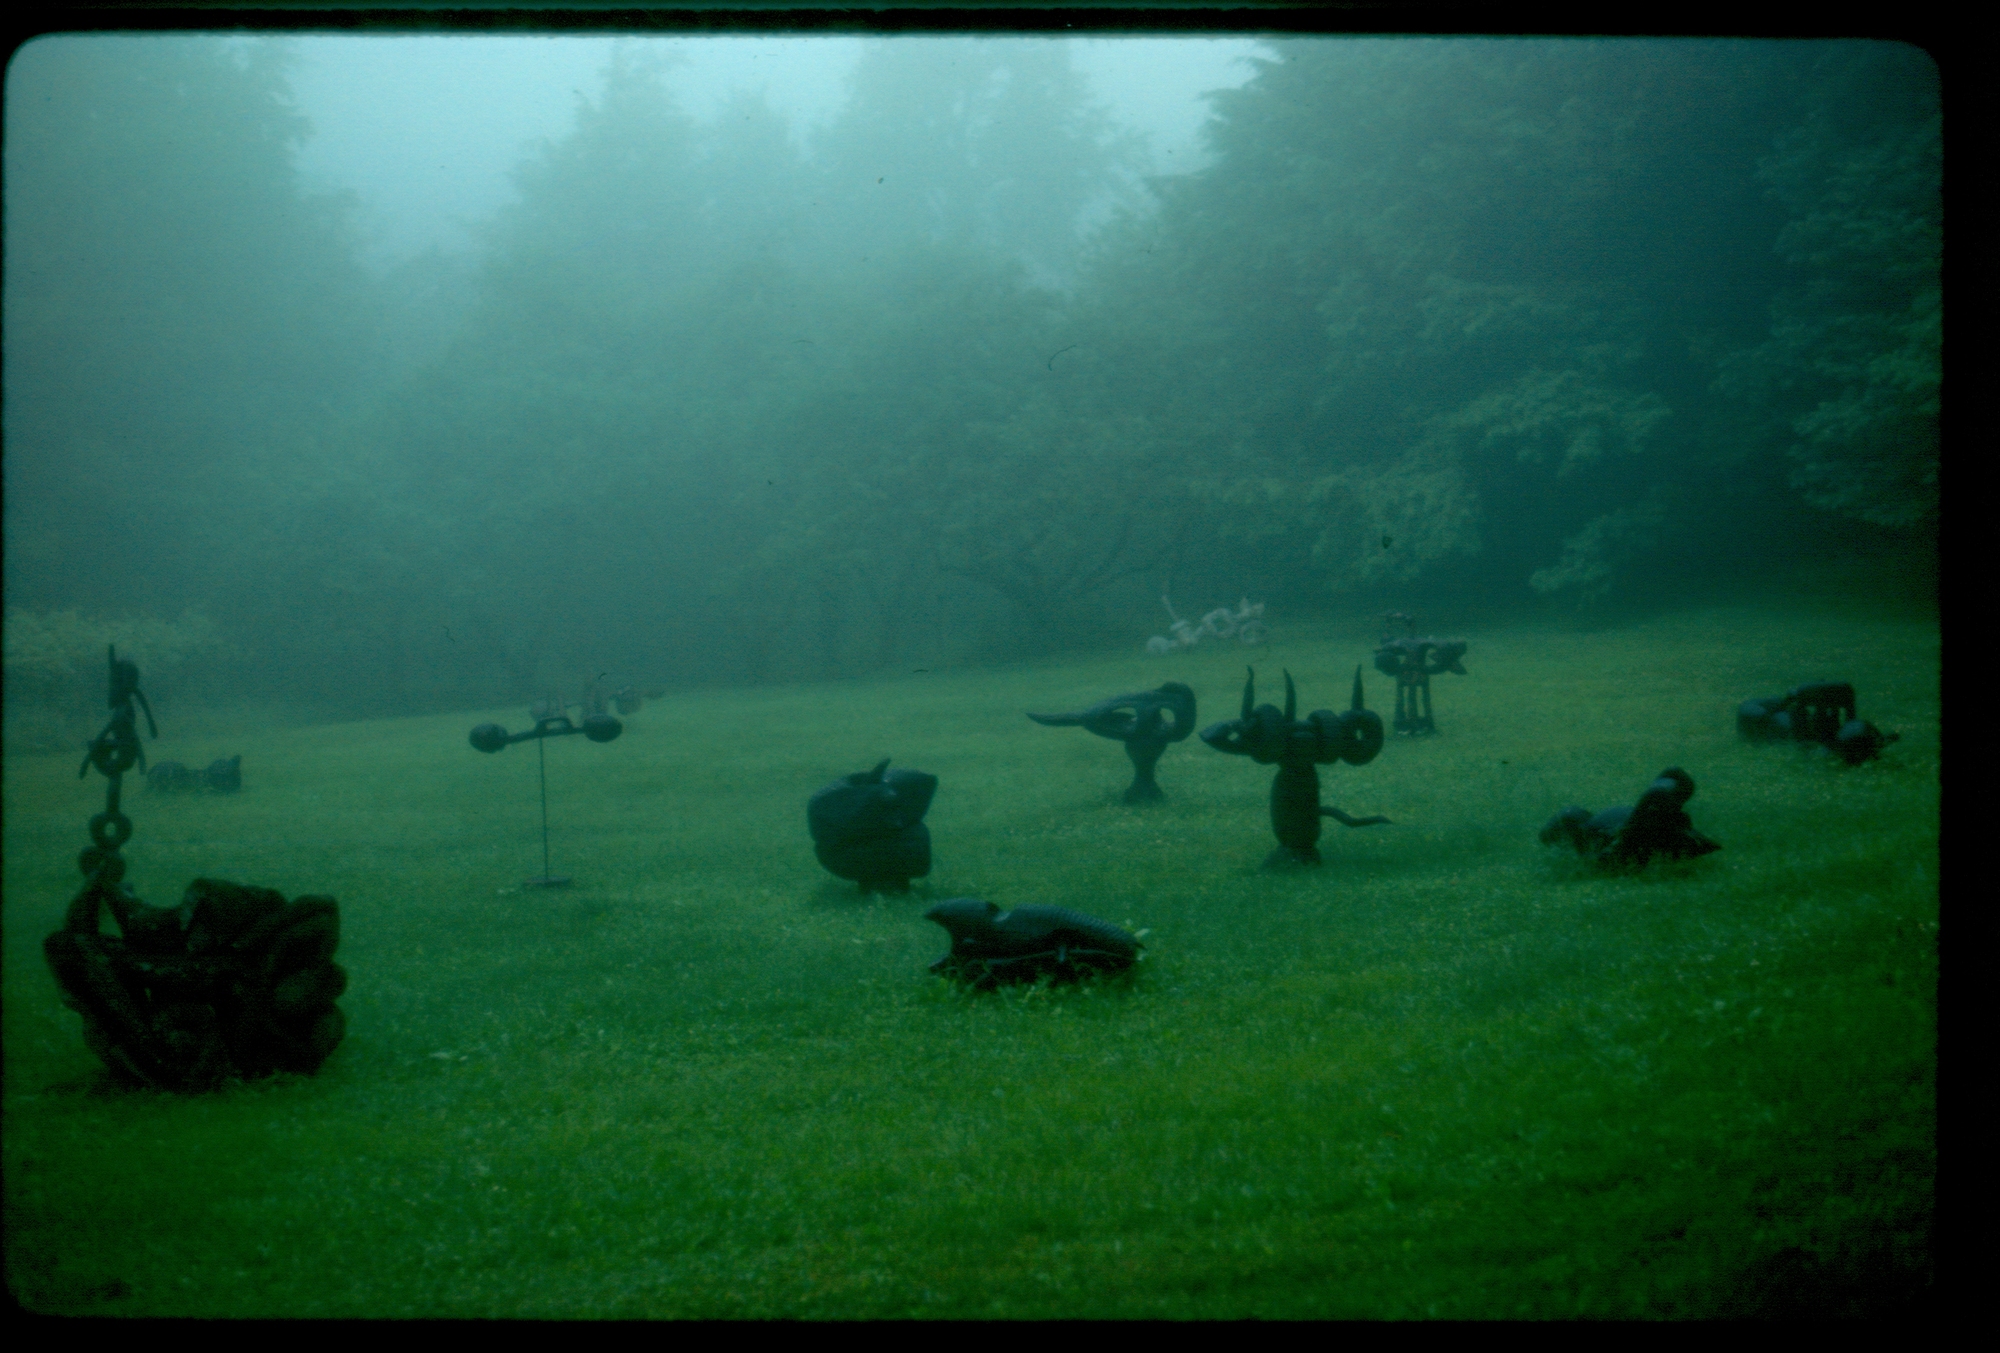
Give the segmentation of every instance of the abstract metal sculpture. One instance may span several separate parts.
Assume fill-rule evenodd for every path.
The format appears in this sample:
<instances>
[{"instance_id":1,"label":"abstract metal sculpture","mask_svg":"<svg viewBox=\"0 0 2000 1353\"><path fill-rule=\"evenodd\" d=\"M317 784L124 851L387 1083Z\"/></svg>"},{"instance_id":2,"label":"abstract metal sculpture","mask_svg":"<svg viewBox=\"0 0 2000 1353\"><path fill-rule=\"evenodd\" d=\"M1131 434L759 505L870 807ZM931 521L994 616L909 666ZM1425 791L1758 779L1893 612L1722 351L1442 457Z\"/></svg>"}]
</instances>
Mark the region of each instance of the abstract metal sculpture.
<instances>
[{"instance_id":1,"label":"abstract metal sculpture","mask_svg":"<svg viewBox=\"0 0 2000 1353\"><path fill-rule=\"evenodd\" d=\"M818 860L834 875L859 883L862 892L907 892L910 879L928 874L931 866L930 834L922 821L937 790L938 778L925 772L904 770L888 772L889 758L869 770L844 776L815 792L807 802L808 822Z\"/></svg>"},{"instance_id":2,"label":"abstract metal sculpture","mask_svg":"<svg viewBox=\"0 0 2000 1353\"><path fill-rule=\"evenodd\" d=\"M1578 805L1565 808L1545 825L1538 837L1545 846L1567 841L1579 853L1603 868L1638 868L1657 854L1676 860L1695 858L1721 849L1720 845L1694 829L1685 807L1696 789L1693 779L1678 767L1662 770L1634 805L1614 807L1594 814Z\"/></svg>"},{"instance_id":3,"label":"abstract metal sculpture","mask_svg":"<svg viewBox=\"0 0 2000 1353\"><path fill-rule=\"evenodd\" d=\"M1317 765L1343 761L1359 767L1373 760L1383 748L1384 736L1380 717L1364 708L1361 668L1356 666L1350 710L1338 714L1316 710L1303 721L1296 720L1296 692L1291 676L1286 672L1286 705L1282 712L1269 704L1254 707L1254 667L1246 681L1240 718L1211 725L1200 733L1202 741L1216 750L1279 766L1270 793L1272 825L1281 846L1266 859L1266 865L1320 863L1317 845L1323 816L1353 828L1389 823L1386 817L1353 818L1336 808L1320 806Z\"/></svg>"},{"instance_id":4,"label":"abstract metal sculpture","mask_svg":"<svg viewBox=\"0 0 2000 1353\"><path fill-rule=\"evenodd\" d=\"M1054 906L1026 905L1004 912L993 902L968 897L947 900L931 907L924 915L949 931L952 943L948 952L929 967L932 972L984 987L1046 975L1059 980L1072 980L1087 974L1123 971L1136 962L1143 947L1138 938L1116 926L1089 915Z\"/></svg>"},{"instance_id":5,"label":"abstract metal sculpture","mask_svg":"<svg viewBox=\"0 0 2000 1353\"><path fill-rule=\"evenodd\" d=\"M1400 620L1411 633L1399 638L1385 632L1374 657L1377 670L1397 680L1396 709L1392 727L1397 734L1418 735L1436 733L1430 693L1430 676L1444 673L1467 674L1461 660L1468 647L1468 641L1414 636L1412 618L1405 613L1391 613L1384 618L1387 625Z\"/></svg>"},{"instance_id":6,"label":"abstract metal sculpture","mask_svg":"<svg viewBox=\"0 0 2000 1353\"><path fill-rule=\"evenodd\" d=\"M572 882L571 876L554 876L550 870L545 741L549 738L581 733L592 742L607 743L621 736L623 726L618 719L602 713L589 714L577 725L561 707L549 714L543 704L530 711L536 718L534 729L510 736L500 724L488 723L476 726L469 735L471 746L484 753L495 753L514 743L532 740L537 743L544 859L543 875L524 880L524 887L564 887Z\"/></svg>"},{"instance_id":7,"label":"abstract metal sculpture","mask_svg":"<svg viewBox=\"0 0 2000 1353\"><path fill-rule=\"evenodd\" d=\"M1873 724L1856 718L1856 697L1852 684L1844 682L1824 682L1799 685L1782 697L1752 698L1738 707L1738 732L1744 739L1756 742L1790 740L1823 746L1850 766L1879 757L1884 746L1899 739L1900 733L1883 733Z\"/></svg>"},{"instance_id":8,"label":"abstract metal sculpture","mask_svg":"<svg viewBox=\"0 0 2000 1353\"><path fill-rule=\"evenodd\" d=\"M134 700L153 718L138 685L137 665L119 659L110 651L112 720L92 742L80 774L94 766L109 779L106 811L90 821L91 844L78 858L87 883L71 902L62 929L45 938L44 953L64 1003L81 1014L86 1043L117 1076L152 1087L184 1091L211 1089L232 1078L257 1078L281 1071L314 1073L344 1037L344 1017L335 1003L346 987L346 973L331 960L339 939L338 905L330 898L305 896L288 903L274 890L196 878L175 908L148 907L122 879L127 869L119 849L132 835L132 822L119 810L123 773L145 761L136 729ZM100 932L102 911L108 909L119 926L118 937Z\"/></svg>"},{"instance_id":9,"label":"abstract metal sculpture","mask_svg":"<svg viewBox=\"0 0 2000 1353\"><path fill-rule=\"evenodd\" d=\"M1154 777L1157 762L1170 744L1184 739L1193 731L1196 715L1196 700L1191 688L1179 682L1167 682L1156 690L1112 697L1079 713L1059 715L1027 714L1030 719L1047 726L1079 726L1096 735L1123 743L1134 768L1134 779L1122 796L1126 805L1154 802L1165 798Z\"/></svg>"}]
</instances>

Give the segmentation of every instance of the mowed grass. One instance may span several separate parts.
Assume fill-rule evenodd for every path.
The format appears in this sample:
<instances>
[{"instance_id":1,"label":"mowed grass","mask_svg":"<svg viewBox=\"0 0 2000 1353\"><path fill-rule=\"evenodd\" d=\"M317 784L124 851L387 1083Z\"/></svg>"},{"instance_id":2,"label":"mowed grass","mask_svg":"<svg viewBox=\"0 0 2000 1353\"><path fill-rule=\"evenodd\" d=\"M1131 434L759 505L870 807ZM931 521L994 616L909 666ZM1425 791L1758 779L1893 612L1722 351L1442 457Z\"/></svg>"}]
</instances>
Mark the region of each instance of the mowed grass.
<instances>
[{"instance_id":1,"label":"mowed grass","mask_svg":"<svg viewBox=\"0 0 2000 1353\"><path fill-rule=\"evenodd\" d=\"M204 874L340 899L350 1036L320 1072L194 1097L117 1089L86 1050L39 953L78 882L73 859L104 790L65 757L5 761L5 1152L7 1276L33 1310L113 1315L410 1317L1656 1317L1884 1311L1921 1298L1931 1275L1937 962L1938 630L1928 618L1744 609L1674 615L1607 632L1473 632L1468 675L1434 682L1441 735L1323 771L1324 801L1394 825L1326 831L1322 869L1267 872L1269 770L1187 741L1162 760L1163 806L1121 806L1129 768L1115 744L1022 718L1181 678L1199 693L1202 724L1234 715L1246 657L1274 702L1290 667L1305 709L1340 707L1374 636L1365 624L1281 635L1281 644L675 697L647 705L617 743L547 746L555 871L577 877L569 891L521 890L541 863L533 746L480 756L465 741L474 722L528 725L518 709L176 741L171 718L149 755L195 763L241 751L246 789L234 798L134 799L133 881L156 904ZM1145 932L1148 954L1129 979L970 996L925 973L946 939L921 911L954 895L1074 907ZM883 757L937 774L934 874L909 897L863 899L814 862L802 810L814 788ZM1726 848L1703 860L1603 878L1534 839L1557 808L1627 802L1669 764L1695 776L1691 816ZM1820 677L1853 680L1864 716L1903 737L1870 766L1736 740L1734 704ZM1369 705L1387 714L1393 688L1370 670Z\"/></svg>"}]
</instances>

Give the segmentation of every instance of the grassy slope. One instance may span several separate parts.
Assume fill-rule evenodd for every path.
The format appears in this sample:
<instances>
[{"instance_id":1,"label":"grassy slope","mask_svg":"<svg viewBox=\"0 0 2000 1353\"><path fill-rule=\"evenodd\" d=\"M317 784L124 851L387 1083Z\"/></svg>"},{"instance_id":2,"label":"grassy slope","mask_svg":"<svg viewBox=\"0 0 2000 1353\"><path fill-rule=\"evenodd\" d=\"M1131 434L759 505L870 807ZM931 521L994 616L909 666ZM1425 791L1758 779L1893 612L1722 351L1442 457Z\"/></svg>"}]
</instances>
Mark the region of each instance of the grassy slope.
<instances>
[{"instance_id":1,"label":"grassy slope","mask_svg":"<svg viewBox=\"0 0 2000 1353\"><path fill-rule=\"evenodd\" d=\"M1197 688L1204 723L1234 712L1245 649L1062 663L810 688L690 695L648 705L617 744L549 747L557 870L579 876L570 892L518 891L540 864L531 749L476 755L464 735L482 717L522 726L516 709L156 746L184 762L242 751L247 791L233 799L137 800L134 881L157 904L201 873L341 899L350 1037L319 1075L190 1098L111 1089L57 1001L38 949L75 885L74 852L103 791L66 757L5 762L5 1150L8 1281L31 1309L112 1314L575 1316L1609 1316L1860 1310L1909 1294L1927 1271L1934 1131L1939 637L1921 621L1743 610L1679 615L1608 633L1475 633L1467 677L1436 681L1442 736L1323 773L1326 802L1396 823L1359 832L1329 822L1324 869L1266 874L1268 770L1185 743L1161 762L1169 804L1135 811L1116 803L1128 768L1114 745L1022 718L1179 677ZM945 936L919 916L931 896L1065 904L1150 932L1134 980L968 997L925 975ZM935 875L911 898L863 901L814 864L802 822L808 792L883 755L938 774ZM1726 847L1705 860L1604 879L1534 844L1534 829L1561 805L1625 802L1670 763L1695 775L1694 821ZM1904 733L1884 761L1858 769L1734 738L1733 703L1823 676L1854 680L1865 716ZM1296 635L1257 656L1271 699L1290 665L1307 708L1340 706L1367 633Z\"/></svg>"}]
</instances>

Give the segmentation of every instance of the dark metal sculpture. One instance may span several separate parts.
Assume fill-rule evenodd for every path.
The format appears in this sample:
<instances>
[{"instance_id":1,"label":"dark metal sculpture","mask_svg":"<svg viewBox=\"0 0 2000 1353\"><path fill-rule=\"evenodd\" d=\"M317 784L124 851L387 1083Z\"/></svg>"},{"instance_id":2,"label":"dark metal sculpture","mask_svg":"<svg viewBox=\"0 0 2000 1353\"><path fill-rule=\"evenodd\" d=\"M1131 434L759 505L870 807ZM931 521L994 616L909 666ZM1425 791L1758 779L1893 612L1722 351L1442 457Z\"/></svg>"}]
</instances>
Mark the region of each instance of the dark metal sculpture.
<instances>
[{"instance_id":1,"label":"dark metal sculpture","mask_svg":"<svg viewBox=\"0 0 2000 1353\"><path fill-rule=\"evenodd\" d=\"M1403 637L1394 637L1386 631L1373 658L1378 671L1396 679L1396 708L1392 727L1397 734L1415 735L1436 733L1430 690L1430 677L1444 673L1467 674L1461 661L1469 645L1467 641L1414 636L1413 619L1403 612L1385 615L1385 626L1401 620L1410 633Z\"/></svg>"},{"instance_id":2,"label":"dark metal sculpture","mask_svg":"<svg viewBox=\"0 0 2000 1353\"><path fill-rule=\"evenodd\" d=\"M1850 766L1879 757L1883 748L1901 737L1899 733L1883 733L1874 724L1856 718L1856 697L1852 684L1844 682L1819 682L1798 686L1782 697L1752 698L1738 707L1738 732L1746 740L1759 742L1787 740L1823 746Z\"/></svg>"},{"instance_id":3,"label":"dark metal sculpture","mask_svg":"<svg viewBox=\"0 0 2000 1353\"><path fill-rule=\"evenodd\" d=\"M862 892L907 892L911 878L927 875L931 866L930 834L922 820L937 790L938 777L915 770L888 771L889 759L884 759L870 770L846 775L815 792L807 804L808 822L817 858L833 875L859 883Z\"/></svg>"},{"instance_id":4,"label":"dark metal sculpture","mask_svg":"<svg viewBox=\"0 0 2000 1353\"><path fill-rule=\"evenodd\" d=\"M1542 828L1539 839L1545 846L1569 842L1579 853L1604 868L1638 868L1658 854L1677 860L1695 858L1721 849L1720 845L1694 829L1684 807L1696 791L1693 779L1678 767L1662 770L1634 805L1614 807L1594 814L1578 805L1565 808Z\"/></svg>"},{"instance_id":5,"label":"dark metal sculpture","mask_svg":"<svg viewBox=\"0 0 2000 1353\"><path fill-rule=\"evenodd\" d=\"M241 790L241 754L228 758L219 758L200 772L175 761L158 762L146 772L147 788L154 792L174 793L207 791L219 793L232 793Z\"/></svg>"},{"instance_id":6,"label":"dark metal sculpture","mask_svg":"<svg viewBox=\"0 0 2000 1353\"><path fill-rule=\"evenodd\" d=\"M524 881L526 887L564 887L572 882L571 876L554 876L550 869L545 743L548 738L581 733L592 742L607 743L621 736L623 726L618 719L602 713L589 714L577 725L563 708L548 713L544 702L530 710L536 718L535 726L529 731L511 735L498 723L476 725L469 735L471 746L484 753L495 753L512 744L533 740L537 743L544 856L544 874Z\"/></svg>"},{"instance_id":7,"label":"dark metal sculpture","mask_svg":"<svg viewBox=\"0 0 2000 1353\"><path fill-rule=\"evenodd\" d=\"M133 703L145 708L150 730L157 734L133 664L109 652L112 719L93 741L79 775L93 766L108 777L107 808L90 821L91 844L78 858L87 882L68 907L63 928L45 938L44 954L65 1003L82 1015L85 1041L115 1074L137 1083L170 1090L209 1090L230 1079L316 1071L345 1035L344 1016L334 1003L346 988L346 973L331 960L339 939L338 907L331 897L304 896L290 902L271 889L196 878L175 908L148 907L123 880L127 868L120 852L133 830L120 805L123 773L144 763ZM109 910L121 932L115 936L100 931L103 911Z\"/></svg>"},{"instance_id":8,"label":"dark metal sculpture","mask_svg":"<svg viewBox=\"0 0 2000 1353\"><path fill-rule=\"evenodd\" d=\"M1389 823L1386 817L1353 818L1336 808L1320 806L1317 766L1342 761L1359 767L1373 760L1383 748L1384 734L1380 717L1364 708L1361 668L1356 666L1350 710L1345 712L1315 711L1302 721L1295 719L1296 693L1292 679L1286 671L1286 705L1282 712L1269 704L1254 707L1254 667L1246 681L1240 718L1213 724L1199 735L1214 750L1248 757L1260 764L1277 764L1271 797L1272 825L1281 846L1267 858L1266 864L1317 864L1322 860L1317 846L1323 816L1353 828Z\"/></svg>"},{"instance_id":9,"label":"dark metal sculpture","mask_svg":"<svg viewBox=\"0 0 2000 1353\"><path fill-rule=\"evenodd\" d=\"M970 897L944 900L924 913L951 934L950 950L930 966L930 971L983 987L1047 975L1058 980L1072 980L1088 974L1124 971L1137 961L1144 945L1126 930L1094 917L1060 907L1029 905L1003 912L991 902Z\"/></svg>"},{"instance_id":10,"label":"dark metal sculpture","mask_svg":"<svg viewBox=\"0 0 2000 1353\"><path fill-rule=\"evenodd\" d=\"M1134 778L1122 797L1126 804L1138 804L1162 800L1165 796L1155 781L1155 767L1169 744L1185 739L1194 728L1197 704L1191 688L1179 682L1167 682L1155 691L1115 696L1078 713L1059 715L1027 714L1030 719L1046 726L1080 726L1101 737L1122 742L1134 768Z\"/></svg>"}]
</instances>

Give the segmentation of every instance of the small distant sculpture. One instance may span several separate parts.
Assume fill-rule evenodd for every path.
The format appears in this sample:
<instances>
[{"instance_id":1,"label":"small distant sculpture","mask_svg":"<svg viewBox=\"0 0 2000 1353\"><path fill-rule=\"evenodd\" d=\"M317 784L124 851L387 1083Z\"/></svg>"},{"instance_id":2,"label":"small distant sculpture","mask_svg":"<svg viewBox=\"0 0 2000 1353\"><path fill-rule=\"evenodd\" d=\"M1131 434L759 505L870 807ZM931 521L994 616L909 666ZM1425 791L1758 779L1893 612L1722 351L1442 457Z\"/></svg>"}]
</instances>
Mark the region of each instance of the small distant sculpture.
<instances>
[{"instance_id":1,"label":"small distant sculpture","mask_svg":"<svg viewBox=\"0 0 2000 1353\"><path fill-rule=\"evenodd\" d=\"M1203 742L1219 751L1278 766L1271 793L1271 824L1281 846L1267 858L1266 865L1317 864L1322 860L1317 845L1323 816L1353 828L1390 823L1386 817L1352 818L1337 808L1320 806L1317 765L1343 761L1356 766L1365 765L1379 755L1385 739L1380 718L1364 707L1361 667L1356 666L1349 712L1314 711L1303 721L1296 720L1296 692L1291 676L1286 672L1286 705L1282 712L1269 704L1254 707L1254 668L1249 670L1239 719L1216 723L1200 733Z\"/></svg>"},{"instance_id":2,"label":"small distant sculpture","mask_svg":"<svg viewBox=\"0 0 2000 1353\"><path fill-rule=\"evenodd\" d=\"M1091 973L1126 971L1138 960L1143 946L1138 938L1121 928L1091 916L1060 907L1037 905L1020 906L1004 912L991 901L967 897L947 900L931 907L924 915L946 929L952 937L949 951L929 967L931 972L984 987L1047 975L1056 980L1073 980Z\"/></svg>"},{"instance_id":3,"label":"small distant sculpture","mask_svg":"<svg viewBox=\"0 0 2000 1353\"><path fill-rule=\"evenodd\" d=\"M887 757L870 770L846 775L815 792L808 801L808 823L818 860L834 875L859 883L862 892L908 892L910 879L928 874L931 866L930 835L922 820L937 789L938 778L925 772L905 770L889 772Z\"/></svg>"},{"instance_id":4,"label":"small distant sculpture","mask_svg":"<svg viewBox=\"0 0 2000 1353\"><path fill-rule=\"evenodd\" d=\"M1374 659L1377 670L1396 679L1396 709L1392 727L1397 734L1415 736L1435 733L1429 678L1442 673L1467 674L1461 661L1469 645L1467 641L1414 636L1414 622L1408 614L1397 612L1384 616L1385 630ZM1404 637L1394 637L1389 628L1400 621L1408 631Z\"/></svg>"},{"instance_id":5,"label":"small distant sculpture","mask_svg":"<svg viewBox=\"0 0 2000 1353\"><path fill-rule=\"evenodd\" d=\"M614 691L607 691L602 684L607 673L599 673L584 684L582 699L575 701L567 701L558 693L552 692L530 705L530 716L538 723L551 718L568 717L571 710L579 711L571 721L580 727L589 718L610 715L614 709L617 715L628 717L638 712L649 696L656 698L664 692L643 693L634 685L628 684Z\"/></svg>"},{"instance_id":6,"label":"small distant sculpture","mask_svg":"<svg viewBox=\"0 0 2000 1353\"><path fill-rule=\"evenodd\" d=\"M170 793L202 792L231 793L239 791L241 786L240 754L234 757L217 759L204 769L197 771L178 762L166 761L154 764L146 773L147 787L151 792Z\"/></svg>"},{"instance_id":7,"label":"small distant sculpture","mask_svg":"<svg viewBox=\"0 0 2000 1353\"><path fill-rule=\"evenodd\" d=\"M1798 686L1782 697L1752 698L1738 707L1738 732L1744 739L1756 742L1789 740L1823 746L1850 767L1879 757L1884 747L1900 738L1900 733L1884 733L1873 724L1856 718L1856 694L1850 682L1818 682Z\"/></svg>"},{"instance_id":8,"label":"small distant sculpture","mask_svg":"<svg viewBox=\"0 0 2000 1353\"><path fill-rule=\"evenodd\" d=\"M1684 807L1696 791L1693 779L1678 767L1665 769L1648 787L1635 805L1614 807L1594 814L1578 805L1565 808L1545 825L1538 836L1544 846L1566 842L1602 868L1638 868L1658 854L1676 860L1696 858L1720 849L1720 845L1694 829Z\"/></svg>"},{"instance_id":9,"label":"small distant sculpture","mask_svg":"<svg viewBox=\"0 0 2000 1353\"><path fill-rule=\"evenodd\" d=\"M1204 616L1198 624L1187 621L1176 614L1168 596L1163 595L1162 601L1171 619L1170 630L1172 637L1155 636L1148 640L1147 651L1157 656L1196 646L1205 638L1227 639L1234 638L1243 644L1253 646L1261 644L1268 638L1268 628L1263 620L1264 603L1251 604L1245 595L1235 613L1225 607L1215 609Z\"/></svg>"},{"instance_id":10,"label":"small distant sculpture","mask_svg":"<svg viewBox=\"0 0 2000 1353\"><path fill-rule=\"evenodd\" d=\"M1160 801L1165 797L1155 780L1155 767L1169 744L1185 739L1193 730L1196 717L1196 700L1191 688L1179 682L1166 682L1156 690L1112 697L1078 713L1059 715L1027 714L1030 719L1046 726L1081 726L1093 734L1123 743L1134 768L1134 779L1122 796L1126 805Z\"/></svg>"}]
</instances>

